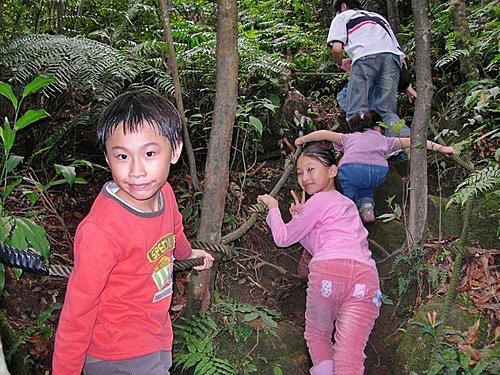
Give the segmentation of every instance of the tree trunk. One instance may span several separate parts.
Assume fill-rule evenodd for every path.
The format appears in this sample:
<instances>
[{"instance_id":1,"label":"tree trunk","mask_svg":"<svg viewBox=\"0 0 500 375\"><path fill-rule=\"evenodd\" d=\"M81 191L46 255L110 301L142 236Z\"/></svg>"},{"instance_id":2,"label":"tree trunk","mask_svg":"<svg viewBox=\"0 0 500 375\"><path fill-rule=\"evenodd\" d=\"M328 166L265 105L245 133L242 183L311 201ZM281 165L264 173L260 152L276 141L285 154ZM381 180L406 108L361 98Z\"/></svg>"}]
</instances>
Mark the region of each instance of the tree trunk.
<instances>
[{"instance_id":1,"label":"tree trunk","mask_svg":"<svg viewBox=\"0 0 500 375\"><path fill-rule=\"evenodd\" d=\"M78 34L80 26L81 19L83 14L84 0L79 0L78 3L77 7L77 11L75 23L75 33Z\"/></svg>"},{"instance_id":2,"label":"tree trunk","mask_svg":"<svg viewBox=\"0 0 500 375\"><path fill-rule=\"evenodd\" d=\"M183 140L189 163L191 178L191 184L195 190L200 190L197 174L196 162L192 146L189 135L182 96L182 91L180 82L177 62L175 52L172 32L170 24L169 11L169 5L168 0L159 0L162 16L164 30L163 34L168 46L169 51L168 64L171 70L172 77L175 91L175 96L177 107L181 117L183 132Z\"/></svg>"},{"instance_id":3,"label":"tree trunk","mask_svg":"<svg viewBox=\"0 0 500 375\"><path fill-rule=\"evenodd\" d=\"M218 0L217 27L217 74L216 93L212 126L205 169L204 190L200 226L197 238L202 241L220 243L226 196L229 179L229 165L232 135L236 112L238 93L238 56L237 52L238 24L237 0ZM197 274L191 281L186 310L186 314L190 315L195 314L201 310L206 311L210 304L214 278L216 271L215 265L211 270L203 271Z\"/></svg>"},{"instance_id":4,"label":"tree trunk","mask_svg":"<svg viewBox=\"0 0 500 375\"><path fill-rule=\"evenodd\" d=\"M464 0L449 0L453 11L453 20L454 30L457 36L457 49L468 51L470 37L470 33L467 16L466 15L466 5ZM462 55L460 58L460 71L463 77L467 80L472 80L478 76L478 72L469 55Z\"/></svg>"},{"instance_id":5,"label":"tree trunk","mask_svg":"<svg viewBox=\"0 0 500 375\"><path fill-rule=\"evenodd\" d=\"M57 0L56 6L57 16L57 30L58 34L62 34L63 33L64 25L64 19L65 11L64 0Z\"/></svg>"},{"instance_id":6,"label":"tree trunk","mask_svg":"<svg viewBox=\"0 0 500 375\"><path fill-rule=\"evenodd\" d=\"M387 10L388 20L392 29L396 35L399 33L400 29L400 20L397 2L397 0L387 0L386 2L387 6Z\"/></svg>"},{"instance_id":7,"label":"tree trunk","mask_svg":"<svg viewBox=\"0 0 500 375\"><path fill-rule=\"evenodd\" d=\"M414 116L411 128L412 148L410 162L410 183L409 238L409 245L419 243L424 239L427 221L427 196L428 192L427 177L427 150L425 146L427 138L427 129L429 125L433 92L430 51L431 30L428 15L428 7L427 0L411 0L415 26L415 38L416 62L415 66L418 97L416 101Z\"/></svg>"},{"instance_id":8,"label":"tree trunk","mask_svg":"<svg viewBox=\"0 0 500 375\"><path fill-rule=\"evenodd\" d=\"M329 0L321 0L320 3L320 8L322 16L322 20L323 22L322 27L328 30L333 19L335 15L333 9L334 9L333 4L333 2Z\"/></svg>"},{"instance_id":9,"label":"tree trunk","mask_svg":"<svg viewBox=\"0 0 500 375\"><path fill-rule=\"evenodd\" d=\"M0 30L1 32L5 32L4 27L5 29L3 22L3 18L4 4L4 0L0 0Z\"/></svg>"}]
</instances>

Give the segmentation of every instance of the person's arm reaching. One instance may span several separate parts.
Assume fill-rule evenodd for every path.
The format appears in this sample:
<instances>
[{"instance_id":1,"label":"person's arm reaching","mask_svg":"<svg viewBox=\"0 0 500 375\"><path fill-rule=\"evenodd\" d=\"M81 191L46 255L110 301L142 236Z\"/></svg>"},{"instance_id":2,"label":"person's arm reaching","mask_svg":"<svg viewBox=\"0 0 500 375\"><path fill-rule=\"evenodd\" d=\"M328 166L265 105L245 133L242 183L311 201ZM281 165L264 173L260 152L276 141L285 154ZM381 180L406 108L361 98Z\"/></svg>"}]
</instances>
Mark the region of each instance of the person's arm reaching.
<instances>
[{"instance_id":1,"label":"person's arm reaching","mask_svg":"<svg viewBox=\"0 0 500 375\"><path fill-rule=\"evenodd\" d=\"M334 59L339 67L348 72L352 71L351 70L351 65L352 61L350 58L344 59L343 56L343 44L340 42L334 42L332 45L332 54Z\"/></svg>"},{"instance_id":2,"label":"person's arm reaching","mask_svg":"<svg viewBox=\"0 0 500 375\"><path fill-rule=\"evenodd\" d=\"M426 147L428 150L435 151L442 153L448 156L458 155L458 151L454 148L450 146L445 146L428 140L426 143ZM404 148L411 148L411 138L406 137L404 138L396 138L392 149L393 151Z\"/></svg>"},{"instance_id":3,"label":"person's arm reaching","mask_svg":"<svg viewBox=\"0 0 500 375\"><path fill-rule=\"evenodd\" d=\"M341 145L342 143L341 137L341 133L334 132L327 130L318 130L298 138L295 140L295 144L297 147L309 142L318 141L323 141L323 140L327 141Z\"/></svg>"}]
</instances>

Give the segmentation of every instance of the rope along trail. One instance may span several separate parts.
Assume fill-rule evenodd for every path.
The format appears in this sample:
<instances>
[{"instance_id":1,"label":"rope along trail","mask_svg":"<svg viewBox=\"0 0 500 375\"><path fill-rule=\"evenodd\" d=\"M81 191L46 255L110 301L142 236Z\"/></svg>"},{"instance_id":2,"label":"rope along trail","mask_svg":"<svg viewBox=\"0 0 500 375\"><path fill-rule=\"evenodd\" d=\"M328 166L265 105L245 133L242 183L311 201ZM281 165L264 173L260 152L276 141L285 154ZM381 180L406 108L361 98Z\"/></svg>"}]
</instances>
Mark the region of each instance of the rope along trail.
<instances>
[{"instance_id":1,"label":"rope along trail","mask_svg":"<svg viewBox=\"0 0 500 375\"><path fill-rule=\"evenodd\" d=\"M0 242L0 262L9 267L17 268L28 271L44 275L57 276L68 278L72 270L71 266L52 264L47 264L41 255L29 250L22 250ZM226 261L232 258L233 249L228 244L243 236L254 225L257 220L259 213L266 213L267 208L262 202L249 207L250 216L237 230L222 237L220 244L213 243L196 240L190 240L192 247L209 251L213 254L217 261ZM275 197L290 176L294 168L295 162L301 151L301 146L295 150L294 155L286 159L284 173L269 194ZM188 269L203 264L204 258L191 258L193 259L176 260L174 263L174 270L177 271Z\"/></svg>"}]
</instances>

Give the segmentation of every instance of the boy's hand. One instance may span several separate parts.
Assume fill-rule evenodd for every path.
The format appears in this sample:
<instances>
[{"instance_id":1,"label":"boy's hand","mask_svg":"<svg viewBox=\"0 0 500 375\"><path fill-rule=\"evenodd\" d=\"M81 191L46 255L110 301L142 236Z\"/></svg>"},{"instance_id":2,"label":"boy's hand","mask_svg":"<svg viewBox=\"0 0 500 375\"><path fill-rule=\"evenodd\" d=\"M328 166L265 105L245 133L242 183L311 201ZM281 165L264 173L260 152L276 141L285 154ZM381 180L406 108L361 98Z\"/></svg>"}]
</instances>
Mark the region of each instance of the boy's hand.
<instances>
[{"instance_id":1,"label":"boy's hand","mask_svg":"<svg viewBox=\"0 0 500 375\"><path fill-rule=\"evenodd\" d=\"M207 252L203 250L199 249L192 249L191 254L188 258L199 258L203 257L204 261L203 265L193 267L194 269L198 271L210 269L212 267L214 260L213 256Z\"/></svg>"},{"instance_id":2,"label":"boy's hand","mask_svg":"<svg viewBox=\"0 0 500 375\"><path fill-rule=\"evenodd\" d=\"M406 88L406 92L408 99L408 100L411 104L413 101L414 98L415 100L418 96L418 95L417 91L413 88L411 84Z\"/></svg>"},{"instance_id":3,"label":"boy's hand","mask_svg":"<svg viewBox=\"0 0 500 375\"><path fill-rule=\"evenodd\" d=\"M456 149L450 146L447 146L440 148L439 151L444 154L450 157L453 156L457 155L460 153Z\"/></svg>"},{"instance_id":4,"label":"boy's hand","mask_svg":"<svg viewBox=\"0 0 500 375\"><path fill-rule=\"evenodd\" d=\"M300 211L301 208L305 202L305 192L303 189L301 199L300 201L294 190L291 190L291 194L294 199L294 203L293 201L290 206L289 211L292 216L292 217L298 215Z\"/></svg>"},{"instance_id":5,"label":"boy's hand","mask_svg":"<svg viewBox=\"0 0 500 375\"><path fill-rule=\"evenodd\" d=\"M259 195L257 198L257 202L262 203L264 203L268 208L269 209L273 208L278 207L278 202L276 199L269 195L267 194L263 194L265 195Z\"/></svg>"},{"instance_id":6,"label":"boy's hand","mask_svg":"<svg viewBox=\"0 0 500 375\"><path fill-rule=\"evenodd\" d=\"M341 67L344 71L349 72L351 72L352 66L352 59L350 58L346 58L342 60L342 64Z\"/></svg>"}]
</instances>

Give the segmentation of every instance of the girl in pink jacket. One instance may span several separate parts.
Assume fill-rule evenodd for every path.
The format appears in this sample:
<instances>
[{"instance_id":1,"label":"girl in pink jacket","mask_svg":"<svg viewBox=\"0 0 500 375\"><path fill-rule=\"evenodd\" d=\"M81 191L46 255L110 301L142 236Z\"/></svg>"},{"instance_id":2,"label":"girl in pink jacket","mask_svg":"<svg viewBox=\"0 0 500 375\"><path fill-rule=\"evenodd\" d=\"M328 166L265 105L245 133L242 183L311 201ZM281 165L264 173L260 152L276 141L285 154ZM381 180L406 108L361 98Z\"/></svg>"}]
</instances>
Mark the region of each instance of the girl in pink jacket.
<instances>
[{"instance_id":1,"label":"girl in pink jacket","mask_svg":"<svg viewBox=\"0 0 500 375\"><path fill-rule=\"evenodd\" d=\"M380 291L378 273L367 242L368 233L361 221L355 203L337 191L333 182L338 170L335 164L335 155L331 143L321 142L311 142L305 146L297 161L297 172L298 182L303 191L301 199L292 191L294 201L289 209L293 217L288 223L284 223L279 209L277 200L269 195L259 195L258 201L266 204L269 210L266 220L271 229L274 241L278 247L287 247L299 242L312 256L309 266L309 271L307 292L305 337L313 365L310 372L314 375L349 374L363 374L365 357L364 350L380 309L382 295ZM331 339L335 327L334 345ZM311 196L306 202L305 194Z\"/></svg>"}]
</instances>

